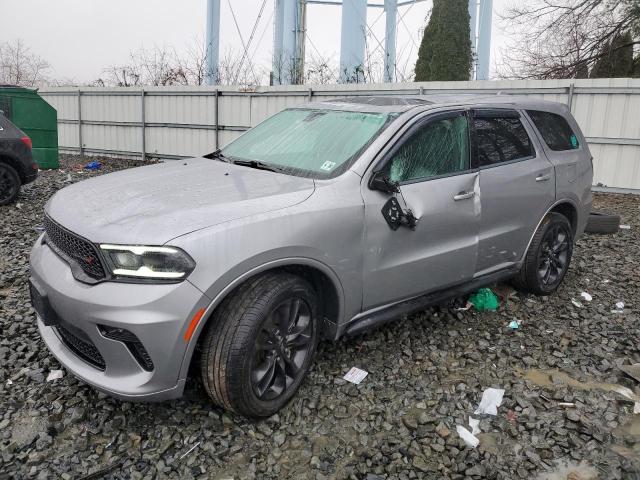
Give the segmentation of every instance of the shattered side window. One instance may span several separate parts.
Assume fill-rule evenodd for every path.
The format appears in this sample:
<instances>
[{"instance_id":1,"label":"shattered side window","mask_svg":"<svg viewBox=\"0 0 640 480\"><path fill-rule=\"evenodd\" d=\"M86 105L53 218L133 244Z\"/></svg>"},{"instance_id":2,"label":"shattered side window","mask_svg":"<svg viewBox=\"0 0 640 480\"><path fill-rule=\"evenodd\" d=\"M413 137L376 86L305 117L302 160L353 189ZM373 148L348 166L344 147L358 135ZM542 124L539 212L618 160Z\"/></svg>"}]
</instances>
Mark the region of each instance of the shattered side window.
<instances>
[{"instance_id":1,"label":"shattered side window","mask_svg":"<svg viewBox=\"0 0 640 480\"><path fill-rule=\"evenodd\" d=\"M469 169L468 126L466 116L461 115L454 117L435 121L423 127L406 141L395 154L390 163L390 177L392 181L403 182L429 178L464 171Z\"/></svg>"}]
</instances>

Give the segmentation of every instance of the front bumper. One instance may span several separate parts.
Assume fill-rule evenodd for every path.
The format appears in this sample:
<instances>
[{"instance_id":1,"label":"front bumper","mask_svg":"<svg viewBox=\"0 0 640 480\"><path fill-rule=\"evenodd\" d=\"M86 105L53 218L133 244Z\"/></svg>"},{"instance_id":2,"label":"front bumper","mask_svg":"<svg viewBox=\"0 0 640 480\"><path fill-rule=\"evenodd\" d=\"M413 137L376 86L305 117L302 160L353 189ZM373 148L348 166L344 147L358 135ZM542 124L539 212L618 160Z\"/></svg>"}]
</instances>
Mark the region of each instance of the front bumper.
<instances>
[{"instance_id":1,"label":"front bumper","mask_svg":"<svg viewBox=\"0 0 640 480\"><path fill-rule=\"evenodd\" d=\"M208 306L209 300L197 288L187 281L177 284L140 284L105 282L94 285L84 284L74 279L68 264L42 242L42 236L33 247L30 260L32 285L56 315L46 314L46 320L38 314L38 327L45 344L57 359L73 374L94 387L115 397L127 400L156 401L180 397L186 380L179 375L188 345L184 337L190 321L197 311ZM152 370L146 370L125 342L106 338L103 327L124 329L134 334L143 346L153 364ZM103 362L91 362L90 358L95 353ZM84 348L78 349L77 341L84 347L90 347L88 356Z\"/></svg>"}]
</instances>

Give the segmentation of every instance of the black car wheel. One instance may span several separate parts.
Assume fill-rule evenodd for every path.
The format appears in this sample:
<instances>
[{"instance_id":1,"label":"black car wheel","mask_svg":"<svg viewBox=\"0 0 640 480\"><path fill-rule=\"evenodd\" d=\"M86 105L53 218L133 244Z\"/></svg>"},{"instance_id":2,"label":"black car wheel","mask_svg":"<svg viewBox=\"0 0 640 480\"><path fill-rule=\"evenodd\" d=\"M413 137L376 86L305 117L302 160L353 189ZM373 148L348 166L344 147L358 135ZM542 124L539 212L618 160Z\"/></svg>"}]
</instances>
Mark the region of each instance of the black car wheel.
<instances>
[{"instance_id":1,"label":"black car wheel","mask_svg":"<svg viewBox=\"0 0 640 480\"><path fill-rule=\"evenodd\" d=\"M6 205L13 202L18 196L21 184L20 178L16 170L10 165L0 162L0 205Z\"/></svg>"},{"instance_id":2,"label":"black car wheel","mask_svg":"<svg viewBox=\"0 0 640 480\"><path fill-rule=\"evenodd\" d=\"M573 247L573 233L571 225L566 217L557 213L552 213L546 216L533 237L520 272L514 279L515 286L522 290L539 295L548 295L558 288L567 272L571 259Z\"/></svg>"},{"instance_id":3,"label":"black car wheel","mask_svg":"<svg viewBox=\"0 0 640 480\"><path fill-rule=\"evenodd\" d=\"M202 344L201 370L204 386L214 402L223 407L249 417L264 417L272 415L284 406L295 393L310 367L317 348L318 336L317 302L315 291L304 279L288 273L269 273L252 280L239 289L218 308L211 319Z\"/></svg>"}]
</instances>

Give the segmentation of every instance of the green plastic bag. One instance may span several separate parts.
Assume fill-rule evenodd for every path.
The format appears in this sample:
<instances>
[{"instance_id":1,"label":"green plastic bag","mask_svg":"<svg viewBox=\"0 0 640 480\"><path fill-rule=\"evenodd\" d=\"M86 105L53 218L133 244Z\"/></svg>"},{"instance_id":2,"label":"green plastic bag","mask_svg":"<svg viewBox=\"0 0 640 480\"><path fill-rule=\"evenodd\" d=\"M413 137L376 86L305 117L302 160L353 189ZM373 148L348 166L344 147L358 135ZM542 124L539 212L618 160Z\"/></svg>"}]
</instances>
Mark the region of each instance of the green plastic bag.
<instances>
[{"instance_id":1,"label":"green plastic bag","mask_svg":"<svg viewBox=\"0 0 640 480\"><path fill-rule=\"evenodd\" d=\"M499 307L499 302L497 296L493 293L491 289L487 288L482 288L470 296L469 301L474 306L476 310L481 311L494 311Z\"/></svg>"}]
</instances>

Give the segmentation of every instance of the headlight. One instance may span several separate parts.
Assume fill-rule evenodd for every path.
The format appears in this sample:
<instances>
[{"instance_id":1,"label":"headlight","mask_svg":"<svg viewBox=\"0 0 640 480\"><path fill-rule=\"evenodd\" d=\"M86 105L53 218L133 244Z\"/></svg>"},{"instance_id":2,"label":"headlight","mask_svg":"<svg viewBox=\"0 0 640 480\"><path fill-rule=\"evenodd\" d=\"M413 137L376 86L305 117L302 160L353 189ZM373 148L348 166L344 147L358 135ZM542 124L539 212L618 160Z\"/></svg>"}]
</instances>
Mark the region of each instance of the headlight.
<instances>
[{"instance_id":1,"label":"headlight","mask_svg":"<svg viewBox=\"0 0 640 480\"><path fill-rule=\"evenodd\" d=\"M106 259L112 274L117 277L155 280L178 281L187 277L195 267L194 261L182 250L174 247L154 246L137 246L102 244L100 247Z\"/></svg>"}]
</instances>

